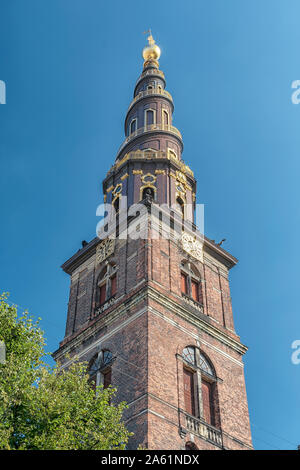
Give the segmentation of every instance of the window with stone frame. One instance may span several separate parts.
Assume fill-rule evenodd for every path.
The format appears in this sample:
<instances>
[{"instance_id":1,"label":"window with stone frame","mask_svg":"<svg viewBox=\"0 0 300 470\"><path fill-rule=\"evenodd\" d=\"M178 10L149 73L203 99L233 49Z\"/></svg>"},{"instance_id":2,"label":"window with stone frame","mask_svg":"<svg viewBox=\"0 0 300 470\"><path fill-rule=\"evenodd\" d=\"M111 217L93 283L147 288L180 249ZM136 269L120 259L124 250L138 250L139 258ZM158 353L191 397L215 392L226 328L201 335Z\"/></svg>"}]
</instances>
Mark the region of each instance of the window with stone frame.
<instances>
[{"instance_id":1,"label":"window with stone frame","mask_svg":"<svg viewBox=\"0 0 300 470\"><path fill-rule=\"evenodd\" d=\"M181 262L181 293L191 298L195 301L202 304L202 288L200 274L196 267L191 263L189 261Z\"/></svg>"},{"instance_id":2,"label":"window with stone frame","mask_svg":"<svg viewBox=\"0 0 300 470\"><path fill-rule=\"evenodd\" d=\"M217 422L215 405L216 399L216 375L213 367L209 360L203 354L199 349L192 346L188 346L182 351L183 367L183 379L184 395L185 411L189 414L202 419L208 424L215 426Z\"/></svg>"},{"instance_id":3,"label":"window with stone frame","mask_svg":"<svg viewBox=\"0 0 300 470\"><path fill-rule=\"evenodd\" d=\"M98 277L97 281L96 290L96 308L102 305L111 298L115 296L117 292L117 278L116 265L108 263L103 269Z\"/></svg>"},{"instance_id":4,"label":"window with stone frame","mask_svg":"<svg viewBox=\"0 0 300 470\"><path fill-rule=\"evenodd\" d=\"M163 112L163 125L164 125L168 126L169 124L169 115L168 111L164 109Z\"/></svg>"},{"instance_id":5,"label":"window with stone frame","mask_svg":"<svg viewBox=\"0 0 300 470\"><path fill-rule=\"evenodd\" d=\"M155 110L149 109L145 111L145 124L146 126L154 124L155 120L155 116L154 111Z\"/></svg>"},{"instance_id":6,"label":"window with stone frame","mask_svg":"<svg viewBox=\"0 0 300 470\"><path fill-rule=\"evenodd\" d=\"M132 120L129 127L129 134L131 134L136 131L137 127L137 119L136 118L132 119Z\"/></svg>"},{"instance_id":7,"label":"window with stone frame","mask_svg":"<svg viewBox=\"0 0 300 470\"><path fill-rule=\"evenodd\" d=\"M113 360L112 353L108 350L103 350L96 354L90 362L88 370L89 377L89 381L93 389L96 389L96 386L103 385L103 388L107 388L111 383L111 377L112 373L111 368Z\"/></svg>"},{"instance_id":8,"label":"window with stone frame","mask_svg":"<svg viewBox=\"0 0 300 470\"><path fill-rule=\"evenodd\" d=\"M155 192L153 188L148 186L144 188L142 194L142 200L149 198L153 200L155 199Z\"/></svg>"}]
</instances>

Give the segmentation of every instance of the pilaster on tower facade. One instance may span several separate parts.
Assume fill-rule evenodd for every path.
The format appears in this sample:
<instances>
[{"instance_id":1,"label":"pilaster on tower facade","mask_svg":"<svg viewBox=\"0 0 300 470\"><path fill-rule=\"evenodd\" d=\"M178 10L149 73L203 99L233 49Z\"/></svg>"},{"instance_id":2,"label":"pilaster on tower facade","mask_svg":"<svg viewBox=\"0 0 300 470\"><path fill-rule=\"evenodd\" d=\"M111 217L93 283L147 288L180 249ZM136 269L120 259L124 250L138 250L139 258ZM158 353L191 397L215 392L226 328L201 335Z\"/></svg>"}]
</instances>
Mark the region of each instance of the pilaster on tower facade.
<instances>
[{"instance_id":1,"label":"pilaster on tower facade","mask_svg":"<svg viewBox=\"0 0 300 470\"><path fill-rule=\"evenodd\" d=\"M75 356L89 364L89 372L92 382L117 388L117 400L124 400L130 405L123 416L128 429L134 433L128 447L134 449L140 445L150 449L251 449L252 445L242 357L246 350L234 328L228 273L237 261L232 255L199 232L195 225L196 183L193 172L182 159L183 143L181 133L173 124L174 99L167 90L164 73L159 69L160 50L150 33L148 38L149 44L143 49L144 64L142 72L135 85L133 97L125 117L125 138L117 153L116 159L103 181L104 202L113 207L114 225L110 224L111 212L107 219L106 236L94 238L62 265L64 271L70 275L71 281L65 336L54 356L66 368ZM145 208L143 216L133 207L137 204ZM170 216L169 222L163 217L167 212Z\"/></svg>"}]
</instances>

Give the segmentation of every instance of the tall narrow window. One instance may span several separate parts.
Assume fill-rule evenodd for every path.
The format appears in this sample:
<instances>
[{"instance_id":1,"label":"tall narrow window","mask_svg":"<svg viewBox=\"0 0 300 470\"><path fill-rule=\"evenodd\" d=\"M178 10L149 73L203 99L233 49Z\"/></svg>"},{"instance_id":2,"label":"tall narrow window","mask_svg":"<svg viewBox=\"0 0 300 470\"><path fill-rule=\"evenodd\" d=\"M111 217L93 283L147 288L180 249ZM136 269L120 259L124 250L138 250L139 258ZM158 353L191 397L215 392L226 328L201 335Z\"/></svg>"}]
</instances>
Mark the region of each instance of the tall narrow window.
<instances>
[{"instance_id":1,"label":"tall narrow window","mask_svg":"<svg viewBox=\"0 0 300 470\"><path fill-rule=\"evenodd\" d=\"M146 113L146 123L144 124L149 125L155 124L154 123L154 111L152 110L147 110Z\"/></svg>"},{"instance_id":2,"label":"tall narrow window","mask_svg":"<svg viewBox=\"0 0 300 470\"><path fill-rule=\"evenodd\" d=\"M212 384L208 382L203 378L202 377L201 386L202 393L203 411L203 417L206 422L210 424L214 425L212 404Z\"/></svg>"},{"instance_id":3,"label":"tall narrow window","mask_svg":"<svg viewBox=\"0 0 300 470\"><path fill-rule=\"evenodd\" d=\"M190 414L191 415L195 416L195 407L194 386L194 373L185 368L183 369L184 377L184 394L185 406L186 412Z\"/></svg>"},{"instance_id":4,"label":"tall narrow window","mask_svg":"<svg viewBox=\"0 0 300 470\"><path fill-rule=\"evenodd\" d=\"M114 274L111 278L111 294L113 297L116 293L116 274Z\"/></svg>"},{"instance_id":5,"label":"tall narrow window","mask_svg":"<svg viewBox=\"0 0 300 470\"><path fill-rule=\"evenodd\" d=\"M96 308L101 306L112 297L116 295L117 291L116 265L108 264L102 271L99 276L97 281L96 300Z\"/></svg>"},{"instance_id":6,"label":"tall narrow window","mask_svg":"<svg viewBox=\"0 0 300 470\"><path fill-rule=\"evenodd\" d=\"M186 274L182 272L181 275L181 291L183 294L187 294L188 290L187 281L188 281L187 276Z\"/></svg>"},{"instance_id":7,"label":"tall narrow window","mask_svg":"<svg viewBox=\"0 0 300 470\"><path fill-rule=\"evenodd\" d=\"M193 279L191 281L191 293L192 297L195 301L199 302L199 283Z\"/></svg>"},{"instance_id":8,"label":"tall narrow window","mask_svg":"<svg viewBox=\"0 0 300 470\"><path fill-rule=\"evenodd\" d=\"M138 120L134 119L131 121L130 128L130 133L131 135L134 131L135 132L137 125L137 121Z\"/></svg>"},{"instance_id":9,"label":"tall narrow window","mask_svg":"<svg viewBox=\"0 0 300 470\"><path fill-rule=\"evenodd\" d=\"M102 350L93 358L91 362L88 370L89 374L89 380L91 385L94 389L98 386L102 384L104 389L111 385L112 371L112 364L113 360L112 353L107 350Z\"/></svg>"},{"instance_id":10,"label":"tall narrow window","mask_svg":"<svg viewBox=\"0 0 300 470\"><path fill-rule=\"evenodd\" d=\"M104 283L104 284L100 286L100 305L104 304L104 303L106 299L106 283Z\"/></svg>"},{"instance_id":11,"label":"tall narrow window","mask_svg":"<svg viewBox=\"0 0 300 470\"><path fill-rule=\"evenodd\" d=\"M182 357L184 362L183 369L183 377L184 395L185 409L187 413L193 415L200 414L200 410L203 410L201 417L205 422L214 426L216 425L216 411L214 408L214 402L216 398L216 378L214 370L204 355L200 351L199 349L192 346L188 346L183 350ZM194 392L200 389L202 394L196 396ZM199 369L201 381L197 372ZM199 403L199 397L201 397L201 403Z\"/></svg>"},{"instance_id":12,"label":"tall narrow window","mask_svg":"<svg viewBox=\"0 0 300 470\"><path fill-rule=\"evenodd\" d=\"M163 124L165 125L169 125L169 115L167 111L165 110L163 110Z\"/></svg>"},{"instance_id":13,"label":"tall narrow window","mask_svg":"<svg viewBox=\"0 0 300 470\"><path fill-rule=\"evenodd\" d=\"M185 294L191 298L196 302L202 304L202 297L201 282L200 275L197 269L189 262L183 262L181 265L181 293ZM184 292L183 287L183 276L185 276L186 282L186 289Z\"/></svg>"},{"instance_id":14,"label":"tall narrow window","mask_svg":"<svg viewBox=\"0 0 300 470\"><path fill-rule=\"evenodd\" d=\"M111 369L109 369L103 372L103 388L105 388L109 387L110 384L111 386Z\"/></svg>"}]
</instances>

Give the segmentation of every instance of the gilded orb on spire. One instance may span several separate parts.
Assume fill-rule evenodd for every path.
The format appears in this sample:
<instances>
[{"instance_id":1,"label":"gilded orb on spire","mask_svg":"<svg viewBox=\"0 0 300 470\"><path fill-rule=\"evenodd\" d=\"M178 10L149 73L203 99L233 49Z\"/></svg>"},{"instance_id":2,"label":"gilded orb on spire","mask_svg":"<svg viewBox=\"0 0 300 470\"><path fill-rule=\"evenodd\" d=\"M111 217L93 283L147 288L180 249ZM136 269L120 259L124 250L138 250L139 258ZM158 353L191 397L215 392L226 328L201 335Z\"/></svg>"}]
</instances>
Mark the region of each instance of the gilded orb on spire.
<instances>
[{"instance_id":1,"label":"gilded orb on spire","mask_svg":"<svg viewBox=\"0 0 300 470\"><path fill-rule=\"evenodd\" d=\"M149 34L147 38L149 45L145 46L143 50L143 57L145 61L144 66L154 62L154 63L158 68L158 59L160 58L161 52L160 48L155 43L155 41L152 35L151 30L150 30L146 33L150 33Z\"/></svg>"}]
</instances>

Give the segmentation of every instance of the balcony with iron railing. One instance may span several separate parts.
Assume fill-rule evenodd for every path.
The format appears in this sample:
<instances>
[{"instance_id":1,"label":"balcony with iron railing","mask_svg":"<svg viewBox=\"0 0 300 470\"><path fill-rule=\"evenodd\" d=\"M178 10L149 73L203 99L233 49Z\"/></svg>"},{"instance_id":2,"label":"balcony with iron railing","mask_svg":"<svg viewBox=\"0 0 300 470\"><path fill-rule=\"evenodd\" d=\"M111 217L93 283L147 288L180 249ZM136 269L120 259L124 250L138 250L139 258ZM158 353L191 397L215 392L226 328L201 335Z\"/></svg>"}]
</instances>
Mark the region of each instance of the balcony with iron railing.
<instances>
[{"instance_id":1,"label":"balcony with iron railing","mask_svg":"<svg viewBox=\"0 0 300 470\"><path fill-rule=\"evenodd\" d=\"M185 428L190 432L201 437L215 445L223 449L222 431L207 423L203 420L195 417L187 413L182 411L182 413L184 416L185 424Z\"/></svg>"},{"instance_id":2,"label":"balcony with iron railing","mask_svg":"<svg viewBox=\"0 0 300 470\"><path fill-rule=\"evenodd\" d=\"M141 135L157 131L162 131L167 132L174 135L182 141L182 136L179 130L175 127L171 125L163 124L151 124L137 129L126 138L120 147L117 153L117 157L118 156L128 143Z\"/></svg>"},{"instance_id":3,"label":"balcony with iron railing","mask_svg":"<svg viewBox=\"0 0 300 470\"><path fill-rule=\"evenodd\" d=\"M156 95L157 96L162 96L167 99L173 104L173 99L170 93L163 89L158 87L153 88L145 90L137 94L131 102L128 108L127 113L128 113L133 106L137 102L143 98L150 96Z\"/></svg>"}]
</instances>

